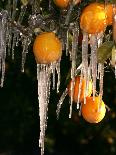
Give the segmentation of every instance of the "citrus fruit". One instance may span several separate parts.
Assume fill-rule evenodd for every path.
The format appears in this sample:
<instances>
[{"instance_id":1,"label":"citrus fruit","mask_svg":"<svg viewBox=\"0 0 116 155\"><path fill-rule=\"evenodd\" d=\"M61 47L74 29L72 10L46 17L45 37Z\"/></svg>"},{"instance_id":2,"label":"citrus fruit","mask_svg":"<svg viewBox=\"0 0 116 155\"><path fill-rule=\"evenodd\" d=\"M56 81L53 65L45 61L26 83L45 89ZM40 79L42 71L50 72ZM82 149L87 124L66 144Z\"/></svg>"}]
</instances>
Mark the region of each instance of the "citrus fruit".
<instances>
[{"instance_id":1,"label":"citrus fruit","mask_svg":"<svg viewBox=\"0 0 116 155\"><path fill-rule=\"evenodd\" d=\"M80 80L80 76L76 76L75 78L74 89L73 97L73 101L77 103L78 99L79 90ZM79 101L82 102L84 100L85 86L85 82L84 77L81 82L82 82L81 85L80 89L81 89L80 97ZM87 96L91 96L92 92L92 81L89 81L88 91ZM68 94L71 98L71 86L72 80L71 80L68 86Z\"/></svg>"},{"instance_id":2,"label":"citrus fruit","mask_svg":"<svg viewBox=\"0 0 116 155\"><path fill-rule=\"evenodd\" d=\"M53 32L45 32L43 33L42 33L36 37L35 42L34 40L33 50L37 63L48 64L53 62L59 60L62 54L62 45L60 41L55 35Z\"/></svg>"},{"instance_id":3,"label":"citrus fruit","mask_svg":"<svg viewBox=\"0 0 116 155\"><path fill-rule=\"evenodd\" d=\"M93 97L87 97L86 100L86 104L82 103L82 107L81 109L82 115L85 120L90 123L99 123L104 117L106 112L106 108L104 102L102 102L104 101L100 102L100 97L95 97L95 100L93 100Z\"/></svg>"},{"instance_id":4,"label":"citrus fruit","mask_svg":"<svg viewBox=\"0 0 116 155\"><path fill-rule=\"evenodd\" d=\"M99 33L105 30L105 29L107 25L107 20L105 11L104 6L103 4L95 2L96 3L92 3L85 7L83 11L82 12L80 19L80 26L83 31L88 33L91 34Z\"/></svg>"},{"instance_id":5,"label":"citrus fruit","mask_svg":"<svg viewBox=\"0 0 116 155\"><path fill-rule=\"evenodd\" d=\"M62 8L67 8L67 7L69 4L70 0L54 0L54 4L55 2L56 6L59 6L57 7L64 9Z\"/></svg>"}]
</instances>

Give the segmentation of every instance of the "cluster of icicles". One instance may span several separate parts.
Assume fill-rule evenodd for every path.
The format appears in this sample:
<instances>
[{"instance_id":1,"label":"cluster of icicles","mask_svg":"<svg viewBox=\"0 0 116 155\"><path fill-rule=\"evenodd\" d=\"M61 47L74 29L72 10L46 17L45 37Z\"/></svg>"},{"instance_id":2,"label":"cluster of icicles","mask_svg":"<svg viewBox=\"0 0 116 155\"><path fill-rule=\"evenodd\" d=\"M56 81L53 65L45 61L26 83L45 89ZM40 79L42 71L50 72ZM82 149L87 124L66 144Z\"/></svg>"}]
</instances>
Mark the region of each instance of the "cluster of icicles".
<instances>
[{"instance_id":1,"label":"cluster of icicles","mask_svg":"<svg viewBox=\"0 0 116 155\"><path fill-rule=\"evenodd\" d=\"M99 95L102 100L103 90L103 84L104 68L104 64L100 63L98 65L97 60L97 49L102 43L104 35L103 33L92 35L83 32L82 49L82 62L77 68L76 64L76 60L78 59L77 51L78 49L78 45L79 29L77 23L74 23L74 26L72 30L72 47L70 51L69 48L69 32L67 29L67 34L66 51L66 55L70 54L71 66L71 78L73 82L72 81L71 90L70 109L69 118L70 118L72 114L73 94L74 89L75 77L79 69L81 73L81 80L80 80L78 97L77 106L77 110L79 107L79 102L81 90L81 82L82 78L84 78L86 82L84 98L84 102L86 105L86 98L88 89L89 81L92 80L93 84L93 101L96 95L96 82L98 78L99 80L100 89L99 94ZM13 8L11 11L10 6L10 2L12 1L8 0L9 4L8 3L7 10L9 11L4 11L4 10L0 12L0 60L1 84L0 82L1 87L3 86L5 71L5 59L7 54L6 52L8 48L8 55L11 55L13 60L15 57L15 55L14 50L16 45L17 47L20 40L22 43L23 48L22 53L22 71L24 71L24 66L26 58L26 54L28 53L28 49L30 42L31 44L31 39L30 39L32 34L31 30L34 26L34 24L42 23L41 18L41 16L36 16L32 15L30 18L30 29L23 29L20 24L22 23L24 15L26 11L26 6L22 6L20 14L16 23L11 20L15 20L15 15L16 11L17 1L13 1ZM44 153L44 149L45 133L47 125L47 115L50 92L50 90L51 82L53 86L53 89L57 89L57 92L59 92L60 80L60 60L57 62L53 62L55 63L44 65L46 64L37 64L37 69L38 91L39 110L40 122L40 134L39 145L41 148L41 155L45 154ZM62 95L57 106L57 117L59 117L59 113L61 108L61 106L67 94L67 87L66 89ZM88 45L90 42L91 53L89 53L88 49ZM57 74L57 87L56 84L56 72ZM52 82L51 81L51 76L52 74L52 78L53 82ZM116 69L116 64L115 66L115 71Z\"/></svg>"}]
</instances>

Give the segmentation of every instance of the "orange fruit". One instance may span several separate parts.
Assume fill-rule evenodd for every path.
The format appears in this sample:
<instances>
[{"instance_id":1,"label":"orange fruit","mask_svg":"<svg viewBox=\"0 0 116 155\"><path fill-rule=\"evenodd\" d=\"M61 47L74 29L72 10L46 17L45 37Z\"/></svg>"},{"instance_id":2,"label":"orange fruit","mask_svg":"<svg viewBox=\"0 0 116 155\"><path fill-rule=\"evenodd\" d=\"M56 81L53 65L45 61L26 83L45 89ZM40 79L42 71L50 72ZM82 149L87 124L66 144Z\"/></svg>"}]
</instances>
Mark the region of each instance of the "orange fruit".
<instances>
[{"instance_id":1,"label":"orange fruit","mask_svg":"<svg viewBox=\"0 0 116 155\"><path fill-rule=\"evenodd\" d=\"M77 103L78 99L79 89L80 80L80 76L76 76L75 79L74 90L73 97L73 101ZM82 79L81 90L80 97L79 101L82 102L84 99L85 85L85 81L86 80ZM89 84L88 92L87 96L91 96L92 92L92 81L90 81ZM68 86L68 94L71 98L71 86L72 80L71 80Z\"/></svg>"},{"instance_id":2,"label":"orange fruit","mask_svg":"<svg viewBox=\"0 0 116 155\"><path fill-rule=\"evenodd\" d=\"M69 4L71 1L72 0L54 0L54 2L59 8L63 9L67 8ZM75 5L81 2L81 0L75 0L74 2L74 6Z\"/></svg>"},{"instance_id":3,"label":"orange fruit","mask_svg":"<svg viewBox=\"0 0 116 155\"><path fill-rule=\"evenodd\" d=\"M66 9L69 4L70 0L54 0L54 2L58 7L64 9L65 7Z\"/></svg>"},{"instance_id":4,"label":"orange fruit","mask_svg":"<svg viewBox=\"0 0 116 155\"><path fill-rule=\"evenodd\" d=\"M89 34L93 34L98 33L104 31L107 25L107 20L105 11L104 6L103 4L95 2L96 3L92 3L85 7L85 8L82 12L80 19L80 26L83 31L89 33Z\"/></svg>"},{"instance_id":5,"label":"orange fruit","mask_svg":"<svg viewBox=\"0 0 116 155\"><path fill-rule=\"evenodd\" d=\"M113 5L111 4L106 4L105 8L107 19L107 23L108 25L112 25L113 21Z\"/></svg>"},{"instance_id":6,"label":"orange fruit","mask_svg":"<svg viewBox=\"0 0 116 155\"><path fill-rule=\"evenodd\" d=\"M43 33L42 33L36 37L35 42L34 40L33 50L37 63L48 64L53 62L59 60L62 54L62 45L60 41L55 35L53 32L45 32Z\"/></svg>"},{"instance_id":7,"label":"orange fruit","mask_svg":"<svg viewBox=\"0 0 116 155\"><path fill-rule=\"evenodd\" d=\"M104 103L103 100L100 104L100 97L95 97L95 99L93 102L93 97L87 97L86 100L86 104L82 103L82 107L81 109L82 115L85 120L90 123L99 123L104 117L106 112L106 108Z\"/></svg>"}]
</instances>

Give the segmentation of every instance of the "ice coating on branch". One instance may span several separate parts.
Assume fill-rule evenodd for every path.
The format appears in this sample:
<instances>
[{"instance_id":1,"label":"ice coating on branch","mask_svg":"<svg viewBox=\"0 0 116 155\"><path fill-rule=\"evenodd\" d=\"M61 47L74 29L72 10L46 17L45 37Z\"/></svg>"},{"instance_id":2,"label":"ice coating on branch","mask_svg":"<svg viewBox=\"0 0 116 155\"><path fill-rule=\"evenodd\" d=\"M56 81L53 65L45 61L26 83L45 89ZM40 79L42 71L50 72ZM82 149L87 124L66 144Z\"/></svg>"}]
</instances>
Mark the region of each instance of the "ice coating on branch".
<instances>
[{"instance_id":1,"label":"ice coating on branch","mask_svg":"<svg viewBox=\"0 0 116 155\"><path fill-rule=\"evenodd\" d=\"M96 85L97 71L97 47L98 43L97 36L95 35L91 35L90 38L91 53L91 61L90 59L91 63L91 68L92 66L91 70L92 68L92 73L93 87L93 101L95 99L96 89Z\"/></svg>"},{"instance_id":2,"label":"ice coating on branch","mask_svg":"<svg viewBox=\"0 0 116 155\"><path fill-rule=\"evenodd\" d=\"M6 51L6 41L7 27L7 21L8 23L7 18L7 12L5 11L1 11L0 14L0 69L1 75L0 86L3 87L5 72L5 65Z\"/></svg>"}]
</instances>

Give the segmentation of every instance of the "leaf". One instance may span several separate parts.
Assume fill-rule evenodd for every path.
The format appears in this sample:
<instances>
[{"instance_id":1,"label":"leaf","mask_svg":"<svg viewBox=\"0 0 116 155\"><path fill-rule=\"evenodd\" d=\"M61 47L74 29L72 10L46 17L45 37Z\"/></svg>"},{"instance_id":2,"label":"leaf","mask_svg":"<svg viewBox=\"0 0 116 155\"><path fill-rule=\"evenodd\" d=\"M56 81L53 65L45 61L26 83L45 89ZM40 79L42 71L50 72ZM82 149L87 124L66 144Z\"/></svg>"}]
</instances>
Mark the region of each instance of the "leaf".
<instances>
[{"instance_id":1,"label":"leaf","mask_svg":"<svg viewBox=\"0 0 116 155\"><path fill-rule=\"evenodd\" d=\"M28 4L28 0L21 0L21 2L24 3L22 4L26 6Z\"/></svg>"},{"instance_id":2,"label":"leaf","mask_svg":"<svg viewBox=\"0 0 116 155\"><path fill-rule=\"evenodd\" d=\"M113 41L108 41L106 42L105 42L98 48L97 53L97 59L98 63L103 63L111 56L112 50L114 43Z\"/></svg>"}]
</instances>

